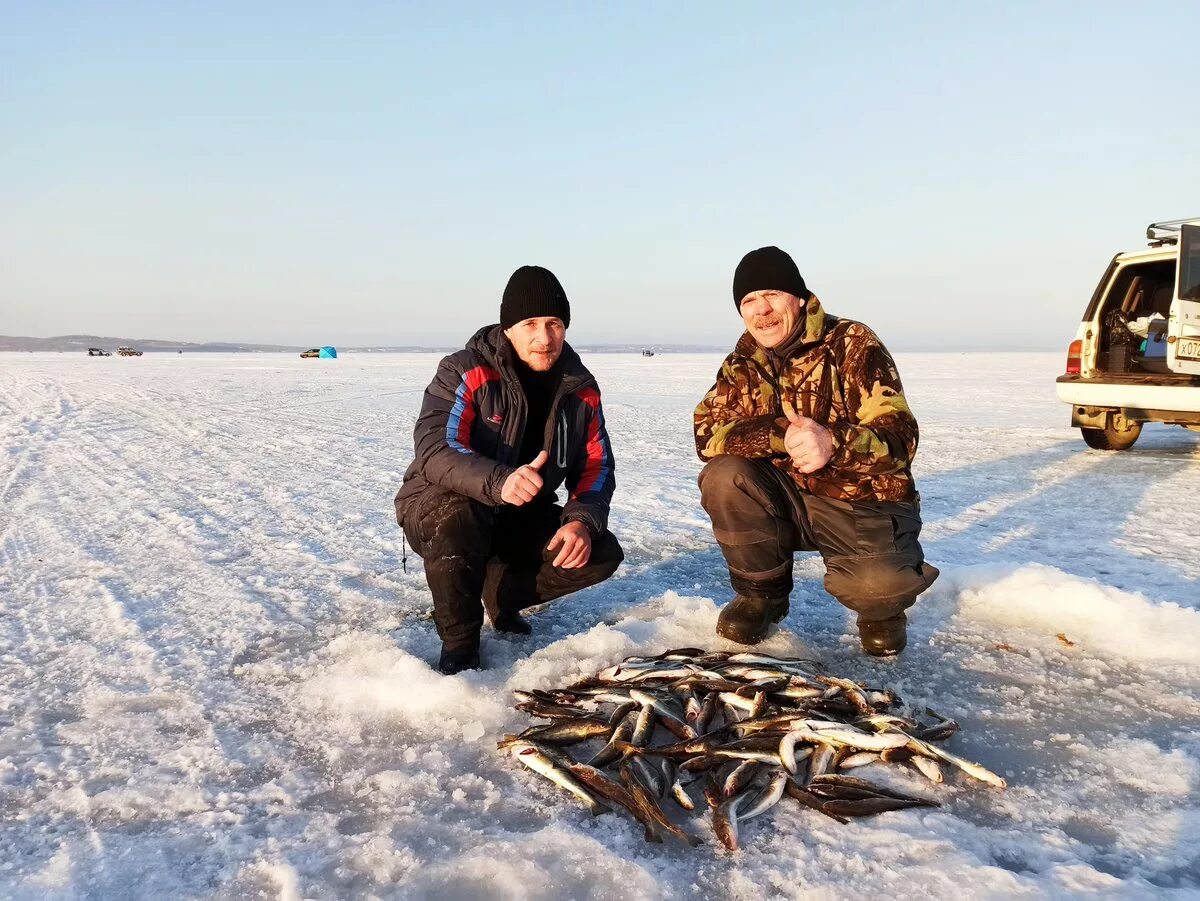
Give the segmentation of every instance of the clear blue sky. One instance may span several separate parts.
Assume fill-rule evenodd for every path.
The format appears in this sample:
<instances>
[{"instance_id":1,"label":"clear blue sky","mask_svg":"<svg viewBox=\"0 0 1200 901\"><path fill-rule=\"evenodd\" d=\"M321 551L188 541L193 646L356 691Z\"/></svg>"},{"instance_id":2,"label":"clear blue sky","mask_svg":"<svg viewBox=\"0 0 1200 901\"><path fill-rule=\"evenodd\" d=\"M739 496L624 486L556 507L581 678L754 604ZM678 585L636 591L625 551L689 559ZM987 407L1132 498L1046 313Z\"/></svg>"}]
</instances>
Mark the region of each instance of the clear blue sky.
<instances>
[{"instance_id":1,"label":"clear blue sky","mask_svg":"<svg viewBox=\"0 0 1200 901\"><path fill-rule=\"evenodd\" d=\"M44 336L76 332L184 339L303 343L456 343L495 317L503 284L516 265L538 263L558 272L573 303L572 342L731 342L738 326L728 285L743 252L770 242L788 249L830 311L869 322L895 348L995 346L1064 347L1107 260L1118 249L1138 246L1150 220L1200 215L1200 124L1192 66L1200 33L1200 4L960 4L748 5L625 4L457 5L431 12L422 4L10 3L0 9L0 333Z\"/></svg>"}]
</instances>

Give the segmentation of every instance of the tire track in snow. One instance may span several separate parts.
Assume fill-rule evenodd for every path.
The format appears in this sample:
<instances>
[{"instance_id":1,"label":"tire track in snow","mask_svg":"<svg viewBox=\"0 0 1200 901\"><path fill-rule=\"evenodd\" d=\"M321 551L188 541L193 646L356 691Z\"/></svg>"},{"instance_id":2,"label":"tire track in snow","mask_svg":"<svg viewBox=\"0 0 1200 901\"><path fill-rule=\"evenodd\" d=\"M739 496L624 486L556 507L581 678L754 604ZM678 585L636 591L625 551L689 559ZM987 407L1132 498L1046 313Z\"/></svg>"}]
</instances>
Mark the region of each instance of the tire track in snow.
<instances>
[{"instance_id":1,"label":"tire track in snow","mask_svg":"<svg viewBox=\"0 0 1200 901\"><path fill-rule=\"evenodd\" d=\"M279 625L277 612L273 622L264 622L259 605L249 601L243 582L213 569L168 517L155 518L151 513L163 500L118 449L98 443L82 432L54 444L54 453L40 462L48 496L63 499L54 511L27 511L40 530L23 530L8 551L13 570L26 572L19 593L27 626L13 634L14 646L23 648L96 646L107 648L106 661L90 660L95 670L52 675L49 684L74 686L67 694L80 696L87 726L50 724L40 744L48 747L65 728L94 769L112 768L114 759L99 746L112 739L99 721L117 715L143 741L153 746L156 729L145 725L148 718L185 732L186 747L170 741L154 750L156 759L179 756L198 741L217 749L197 756L185 781L192 789L174 794L161 784L151 795L184 805L175 813L200 814L207 809L203 786L228 784L231 771L255 768L235 759L239 737L230 755L229 739L247 722L271 720L271 699L231 678L232 658ZM89 693L89 686L121 686L121 696L157 699L150 707L124 715L120 698L105 705ZM305 768L289 747L276 744L267 755L276 761L264 774L293 770L298 779ZM84 787L69 781L56 787L56 796L73 795L87 823L97 812ZM140 823L154 813L126 792L115 825L128 824L127 813ZM46 567L31 566L37 555L71 546L75 559L49 559ZM126 772L139 755L125 744L117 755ZM214 656L211 630L224 627L237 631L216 637L226 652ZM62 640L55 632L66 619L73 623L69 637ZM263 738L255 735L250 743L261 746Z\"/></svg>"}]
</instances>

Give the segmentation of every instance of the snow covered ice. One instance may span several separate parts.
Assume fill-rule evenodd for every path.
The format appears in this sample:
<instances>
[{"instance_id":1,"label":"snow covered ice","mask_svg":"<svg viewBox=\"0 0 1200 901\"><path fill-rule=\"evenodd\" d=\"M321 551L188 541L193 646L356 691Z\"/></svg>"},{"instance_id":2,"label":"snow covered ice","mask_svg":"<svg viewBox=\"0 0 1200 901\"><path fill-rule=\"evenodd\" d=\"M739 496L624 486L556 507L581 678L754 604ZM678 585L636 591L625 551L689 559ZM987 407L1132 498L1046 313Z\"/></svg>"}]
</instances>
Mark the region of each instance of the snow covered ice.
<instances>
[{"instance_id":1,"label":"snow covered ice","mask_svg":"<svg viewBox=\"0 0 1200 901\"><path fill-rule=\"evenodd\" d=\"M537 613L531 638L483 634L486 671L445 678L429 669L438 649L419 558L404 569L390 501L411 454L412 425L436 355L353 355L321 362L271 355L150 355L132 360L52 354L0 354L0 897L743 898L885 894L948 897L1200 894L1200 435L1152 426L1129 453L1088 451L1052 392L1061 354L899 354L898 363L923 433L915 467L925 513L924 549L944 575L911 613L910 647L899 660L879 661L859 653L849 615L822 591L817 557L800 557L791 613L762 649L822 658L834 673L886 685L963 723L947 748L1005 775L1011 788L1001 793L950 772L944 786L906 784L946 803L840 825L788 801L744 826L741 852L644 843L639 825L619 814L593 818L564 793L496 752L497 737L530 724L512 705L511 689L556 686L627 656L676 646L729 647L712 633L718 609L731 593L698 496L689 414L718 368L720 355L585 355L602 387L619 469L612 524L628 555L616 578Z\"/></svg>"}]
</instances>

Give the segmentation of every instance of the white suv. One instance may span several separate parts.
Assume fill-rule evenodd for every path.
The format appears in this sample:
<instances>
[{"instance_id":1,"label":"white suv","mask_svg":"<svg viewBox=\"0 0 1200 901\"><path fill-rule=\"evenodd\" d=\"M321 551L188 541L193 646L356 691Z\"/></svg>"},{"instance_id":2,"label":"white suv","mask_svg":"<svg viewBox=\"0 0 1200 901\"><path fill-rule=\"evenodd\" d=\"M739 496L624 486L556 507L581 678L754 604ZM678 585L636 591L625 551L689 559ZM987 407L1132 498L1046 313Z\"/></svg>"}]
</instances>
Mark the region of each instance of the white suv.
<instances>
[{"instance_id":1,"label":"white suv","mask_svg":"<svg viewBox=\"0 0 1200 901\"><path fill-rule=\"evenodd\" d=\"M1147 230L1149 249L1116 254L1097 286L1067 356L1066 374L1057 379L1057 397L1072 406L1072 424L1080 427L1085 443L1096 449L1121 450L1131 447L1140 435L1143 422L1173 423L1200 432L1200 218L1150 224Z\"/></svg>"}]
</instances>

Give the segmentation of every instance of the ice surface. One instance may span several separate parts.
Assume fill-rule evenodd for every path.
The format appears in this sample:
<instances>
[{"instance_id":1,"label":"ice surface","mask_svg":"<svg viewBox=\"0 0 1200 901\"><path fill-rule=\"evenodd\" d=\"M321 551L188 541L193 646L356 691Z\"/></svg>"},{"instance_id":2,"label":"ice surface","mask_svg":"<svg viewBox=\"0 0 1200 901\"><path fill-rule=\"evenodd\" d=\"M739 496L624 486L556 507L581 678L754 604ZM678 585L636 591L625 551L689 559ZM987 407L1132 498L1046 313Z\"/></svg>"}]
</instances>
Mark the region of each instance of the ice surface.
<instances>
[{"instance_id":1,"label":"ice surface","mask_svg":"<svg viewBox=\"0 0 1200 901\"><path fill-rule=\"evenodd\" d=\"M1127 454L1088 451L1052 394L1060 354L900 354L898 362L923 433L916 469L924 506L926 553L944 575L912 612L911 647L899 661L874 661L857 651L849 616L821 590L819 559L799 558L791 613L763 650L821 657L834 672L890 686L964 724L948 747L1003 774L1012 787L999 793L952 772L936 790L901 772L862 772L936 793L945 807L889 814L843 826L787 803L745 825L742 852L646 845L636 824L615 814L594 819L558 789L495 752L496 738L529 722L511 707L511 689L555 686L629 655L684 645L722 647L712 628L729 589L697 495L689 413L718 367L719 355L593 356L619 465L613 523L628 559L614 580L536 613L531 638L483 634L486 670L443 679L428 666L437 651L419 559L410 553L406 573L390 501L410 456L413 420L436 355L352 356L317 362L272 355L87 358L79 355L3 354L0 373L0 897L759 898L763 897L1185 895L1200 893L1200 539L1200 441L1185 430L1151 427Z\"/></svg>"}]
</instances>

